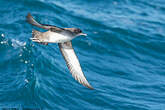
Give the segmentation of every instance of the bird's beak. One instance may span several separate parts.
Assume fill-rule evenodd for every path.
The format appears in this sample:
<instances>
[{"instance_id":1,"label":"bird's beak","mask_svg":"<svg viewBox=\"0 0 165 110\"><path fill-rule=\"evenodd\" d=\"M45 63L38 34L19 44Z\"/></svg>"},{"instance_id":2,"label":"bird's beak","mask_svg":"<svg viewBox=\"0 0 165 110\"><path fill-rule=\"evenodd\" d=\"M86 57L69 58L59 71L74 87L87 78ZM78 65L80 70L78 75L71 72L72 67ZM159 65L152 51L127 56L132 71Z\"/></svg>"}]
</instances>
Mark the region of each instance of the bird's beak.
<instances>
[{"instance_id":1,"label":"bird's beak","mask_svg":"<svg viewBox=\"0 0 165 110\"><path fill-rule=\"evenodd\" d=\"M87 36L87 34L83 33L78 34L80 35Z\"/></svg>"}]
</instances>

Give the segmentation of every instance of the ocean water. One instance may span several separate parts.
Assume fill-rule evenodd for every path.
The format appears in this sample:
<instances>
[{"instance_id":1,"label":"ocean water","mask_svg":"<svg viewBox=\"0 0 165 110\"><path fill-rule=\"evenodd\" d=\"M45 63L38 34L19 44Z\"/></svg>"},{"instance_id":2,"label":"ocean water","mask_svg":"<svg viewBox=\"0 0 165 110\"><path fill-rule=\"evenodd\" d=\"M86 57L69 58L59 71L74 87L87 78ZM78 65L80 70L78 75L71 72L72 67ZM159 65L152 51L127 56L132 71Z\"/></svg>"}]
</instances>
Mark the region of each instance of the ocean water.
<instances>
[{"instance_id":1,"label":"ocean water","mask_svg":"<svg viewBox=\"0 0 165 110\"><path fill-rule=\"evenodd\" d=\"M25 109L29 109L34 110L38 109L47 110L165 110L165 0L0 0L0 84L0 108L16 108L20 110ZM57 44L50 44L46 46L35 43L30 40L32 29L42 30L28 24L25 19L28 12L30 12L35 18L39 22L46 24L56 25L60 27L77 27L83 30L83 32L89 35L86 37L80 36L72 41L76 53L80 61L83 70L86 77L89 82L95 89L93 90L86 88L73 79L60 52Z\"/></svg>"}]
</instances>

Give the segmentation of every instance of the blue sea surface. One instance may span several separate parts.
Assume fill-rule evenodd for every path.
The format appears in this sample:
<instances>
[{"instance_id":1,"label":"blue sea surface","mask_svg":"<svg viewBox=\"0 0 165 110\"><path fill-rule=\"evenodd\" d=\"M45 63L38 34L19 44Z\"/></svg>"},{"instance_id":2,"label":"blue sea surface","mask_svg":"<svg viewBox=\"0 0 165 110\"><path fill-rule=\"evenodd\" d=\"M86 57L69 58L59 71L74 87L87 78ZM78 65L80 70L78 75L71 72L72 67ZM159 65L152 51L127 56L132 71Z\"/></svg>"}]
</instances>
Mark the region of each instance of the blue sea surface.
<instances>
[{"instance_id":1,"label":"blue sea surface","mask_svg":"<svg viewBox=\"0 0 165 110\"><path fill-rule=\"evenodd\" d=\"M0 0L0 109L7 108L29 109L56 110L165 110L165 0ZM61 27L77 27L84 31L83 32L88 34L87 38L82 36L76 38L72 41L74 48L86 77L89 82L95 89L91 90L81 85L72 77L60 52L57 44L49 44L47 46L32 42L29 38L33 35L31 33L33 29L44 31L31 25L26 22L26 15L30 12L39 23L54 25Z\"/></svg>"}]
</instances>

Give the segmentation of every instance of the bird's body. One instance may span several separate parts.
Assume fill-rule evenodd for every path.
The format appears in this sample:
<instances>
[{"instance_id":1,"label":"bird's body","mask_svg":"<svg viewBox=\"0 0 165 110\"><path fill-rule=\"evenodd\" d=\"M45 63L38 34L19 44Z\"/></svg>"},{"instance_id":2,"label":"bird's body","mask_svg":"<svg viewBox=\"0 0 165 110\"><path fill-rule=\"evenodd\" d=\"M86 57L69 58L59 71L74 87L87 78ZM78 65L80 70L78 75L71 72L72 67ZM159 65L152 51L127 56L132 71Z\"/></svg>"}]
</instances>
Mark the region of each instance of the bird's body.
<instances>
[{"instance_id":1,"label":"bird's body","mask_svg":"<svg viewBox=\"0 0 165 110\"><path fill-rule=\"evenodd\" d=\"M35 30L33 30L33 35L34 33L33 38L30 39L35 42L39 42L54 43L63 43L69 41L70 41L75 37L68 36L68 35L55 32L49 31L44 32L40 32Z\"/></svg>"},{"instance_id":2,"label":"bird's body","mask_svg":"<svg viewBox=\"0 0 165 110\"><path fill-rule=\"evenodd\" d=\"M49 43L58 43L58 45L63 56L66 62L68 69L69 67L70 72L72 75L78 82L91 89L93 89L93 88L88 82L85 77L83 72L81 68L81 66L77 57L72 46L71 40L78 36L83 35L87 35L83 33L82 32L80 29L76 28L61 28L56 26L41 24L34 20L34 18L30 15L32 14L28 14L27 17L27 22L31 24L40 28L46 29L47 30L46 32L42 32L35 30L32 31L32 36L31 40L35 42L37 42L41 44L47 45Z\"/></svg>"}]
</instances>

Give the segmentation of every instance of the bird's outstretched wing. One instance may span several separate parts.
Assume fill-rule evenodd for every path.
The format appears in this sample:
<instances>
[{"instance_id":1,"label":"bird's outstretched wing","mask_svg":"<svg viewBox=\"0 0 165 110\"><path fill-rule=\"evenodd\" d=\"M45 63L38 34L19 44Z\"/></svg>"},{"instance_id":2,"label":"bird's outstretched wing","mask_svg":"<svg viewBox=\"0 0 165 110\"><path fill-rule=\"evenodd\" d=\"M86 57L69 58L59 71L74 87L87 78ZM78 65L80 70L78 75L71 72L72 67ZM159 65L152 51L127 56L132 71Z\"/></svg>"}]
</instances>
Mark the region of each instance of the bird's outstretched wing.
<instances>
[{"instance_id":1,"label":"bird's outstretched wing","mask_svg":"<svg viewBox=\"0 0 165 110\"><path fill-rule=\"evenodd\" d=\"M83 73L78 59L75 53L73 47L72 49L72 44L70 40L69 42L61 43L58 44L61 52L66 62L68 69L69 67L70 72L72 75L78 82L91 89L93 89L92 87L88 82L85 77Z\"/></svg>"},{"instance_id":2,"label":"bird's outstretched wing","mask_svg":"<svg viewBox=\"0 0 165 110\"><path fill-rule=\"evenodd\" d=\"M50 30L55 32L59 32L65 29L59 27L45 24L41 24L36 21L29 12L28 15L26 17L27 22L31 24L40 28L47 29L45 30Z\"/></svg>"}]
</instances>

